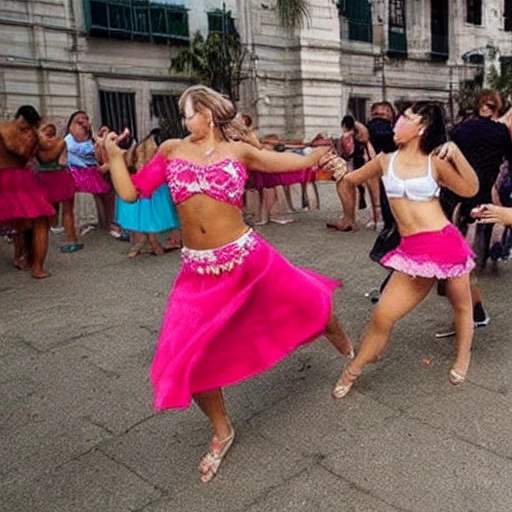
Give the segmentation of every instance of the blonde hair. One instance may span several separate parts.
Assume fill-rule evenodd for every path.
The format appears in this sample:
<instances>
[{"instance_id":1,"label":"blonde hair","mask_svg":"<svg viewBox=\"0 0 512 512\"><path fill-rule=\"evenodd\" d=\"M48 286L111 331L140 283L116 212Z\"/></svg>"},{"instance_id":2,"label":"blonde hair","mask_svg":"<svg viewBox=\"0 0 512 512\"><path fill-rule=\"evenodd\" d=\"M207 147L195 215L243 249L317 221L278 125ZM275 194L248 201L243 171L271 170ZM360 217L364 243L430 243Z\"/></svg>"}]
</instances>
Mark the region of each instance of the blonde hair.
<instances>
[{"instance_id":1,"label":"blonde hair","mask_svg":"<svg viewBox=\"0 0 512 512\"><path fill-rule=\"evenodd\" d=\"M224 95L204 85L194 85L186 89L181 95L178 101L178 105L182 116L185 117L185 107L188 101L190 101L194 110L201 113L211 112L212 120L215 127L219 132L222 138L227 141L240 141L249 142L250 138L250 131L243 122L237 115L237 110L233 102Z\"/></svg>"}]
</instances>

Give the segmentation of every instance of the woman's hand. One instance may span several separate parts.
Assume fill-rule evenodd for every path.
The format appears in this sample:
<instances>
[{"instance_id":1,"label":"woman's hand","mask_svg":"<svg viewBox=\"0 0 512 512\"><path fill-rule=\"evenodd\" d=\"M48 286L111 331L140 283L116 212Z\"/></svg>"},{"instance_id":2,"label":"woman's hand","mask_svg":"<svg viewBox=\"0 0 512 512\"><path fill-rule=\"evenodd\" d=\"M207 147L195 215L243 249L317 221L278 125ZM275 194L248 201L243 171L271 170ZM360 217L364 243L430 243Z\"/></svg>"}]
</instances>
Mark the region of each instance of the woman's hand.
<instances>
[{"instance_id":1,"label":"woman's hand","mask_svg":"<svg viewBox=\"0 0 512 512\"><path fill-rule=\"evenodd\" d=\"M340 157L333 151L330 151L323 155L318 162L318 167L329 173L331 172L333 173L333 177L337 183L344 178L348 171L348 167L346 161Z\"/></svg>"},{"instance_id":2,"label":"woman's hand","mask_svg":"<svg viewBox=\"0 0 512 512\"><path fill-rule=\"evenodd\" d=\"M507 226L512 226L512 208L505 207L492 204L485 204L471 209L471 216L476 219L478 224L491 224L498 223Z\"/></svg>"},{"instance_id":3,"label":"woman's hand","mask_svg":"<svg viewBox=\"0 0 512 512\"><path fill-rule=\"evenodd\" d=\"M458 147L455 143L451 142L447 142L439 146L432 151L432 156L436 156L442 160L445 160L449 162L454 162L457 157L460 153L460 151Z\"/></svg>"},{"instance_id":4,"label":"woman's hand","mask_svg":"<svg viewBox=\"0 0 512 512\"><path fill-rule=\"evenodd\" d=\"M123 156L123 151L118 145L119 140L119 136L116 132L112 131L105 135L105 136L102 140L106 155L109 160L116 156Z\"/></svg>"}]
</instances>

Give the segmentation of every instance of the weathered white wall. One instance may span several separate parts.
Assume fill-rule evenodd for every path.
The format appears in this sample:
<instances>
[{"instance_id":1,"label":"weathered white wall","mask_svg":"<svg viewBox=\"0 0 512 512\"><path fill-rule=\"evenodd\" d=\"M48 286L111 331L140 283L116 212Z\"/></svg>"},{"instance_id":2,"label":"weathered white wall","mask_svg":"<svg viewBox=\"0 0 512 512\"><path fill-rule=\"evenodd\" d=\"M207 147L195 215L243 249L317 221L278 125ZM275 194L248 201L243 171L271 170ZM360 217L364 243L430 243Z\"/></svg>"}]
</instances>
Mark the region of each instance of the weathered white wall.
<instances>
[{"instance_id":1,"label":"weathered white wall","mask_svg":"<svg viewBox=\"0 0 512 512\"><path fill-rule=\"evenodd\" d=\"M303 29L292 33L280 27L274 0L225 0L226 9L231 11L249 53L247 60L247 79L242 83L240 109L254 114L260 134L276 133L287 138L310 139L319 132L332 136L338 135L340 118L345 114L350 97L365 98L368 103L383 99L394 101L401 98L435 99L447 102L458 86L458 69L462 64L462 55L471 50L481 51L486 57L486 64L498 64L500 55L512 55L512 33L502 31L503 0L484 1L483 25L478 27L465 23L465 0L450 1L450 57L447 62L434 62L430 56L430 0L408 0L406 4L408 57L405 61L386 57L388 0L374 0L373 5L374 43L360 43L341 39L340 21L334 0L310 0L312 20ZM149 102L152 93L179 94L188 83L185 77L172 76L169 71L170 60L178 49L162 45L85 37L82 0L1 0L0 5L0 117L10 116L21 104L30 103L51 117L64 120L74 109L81 108L89 112L95 125L99 124L98 90L136 92L138 130L141 135L150 129ZM191 36L196 30L207 31L207 11L223 6L222 0L183 0L189 11L189 28Z\"/></svg>"}]
</instances>

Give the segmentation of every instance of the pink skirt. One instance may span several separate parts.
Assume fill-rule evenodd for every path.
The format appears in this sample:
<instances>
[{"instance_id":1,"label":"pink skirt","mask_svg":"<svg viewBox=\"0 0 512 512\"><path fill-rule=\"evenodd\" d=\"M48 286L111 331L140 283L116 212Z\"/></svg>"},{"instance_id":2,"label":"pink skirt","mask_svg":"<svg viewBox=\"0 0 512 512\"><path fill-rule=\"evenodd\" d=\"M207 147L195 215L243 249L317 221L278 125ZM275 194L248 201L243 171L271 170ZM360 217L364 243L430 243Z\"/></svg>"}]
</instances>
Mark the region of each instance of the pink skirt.
<instances>
[{"instance_id":1,"label":"pink skirt","mask_svg":"<svg viewBox=\"0 0 512 512\"><path fill-rule=\"evenodd\" d=\"M67 170L61 169L63 170L46 171L42 171L36 174L36 178L44 192L48 201L52 203L57 203L69 200L73 198L75 193L75 184L71 173Z\"/></svg>"},{"instance_id":2,"label":"pink skirt","mask_svg":"<svg viewBox=\"0 0 512 512\"><path fill-rule=\"evenodd\" d=\"M84 192L94 194L103 194L108 192L111 190L111 186L101 173L97 167L79 168L71 166L70 171L74 181L76 192Z\"/></svg>"},{"instance_id":3,"label":"pink skirt","mask_svg":"<svg viewBox=\"0 0 512 512\"><path fill-rule=\"evenodd\" d=\"M290 185L298 183L306 183L314 180L314 170L311 168L310 168L292 172L272 173L261 172L255 171L251 171L245 188L254 188L258 190L265 188L273 188L280 185Z\"/></svg>"},{"instance_id":4,"label":"pink skirt","mask_svg":"<svg viewBox=\"0 0 512 512\"><path fill-rule=\"evenodd\" d=\"M379 262L384 266L412 276L442 279L457 277L469 273L475 266L473 253L461 234L452 224L449 224L439 231L424 232L402 237L399 245L383 257Z\"/></svg>"},{"instance_id":5,"label":"pink skirt","mask_svg":"<svg viewBox=\"0 0 512 512\"><path fill-rule=\"evenodd\" d=\"M324 333L332 308L332 293L341 283L309 270L295 267L264 240L251 230L232 243L213 250L195 251L186 248L182 249L183 263L170 294L150 374L154 390L155 409L184 408L190 405L193 394L234 384L267 370L299 346L314 340Z\"/></svg>"},{"instance_id":6,"label":"pink skirt","mask_svg":"<svg viewBox=\"0 0 512 512\"><path fill-rule=\"evenodd\" d=\"M23 168L21 169L0 169L0 223L21 219L33 219L46 216L53 216L55 212L54 208L46 198L43 190L38 183L32 170Z\"/></svg>"}]
</instances>

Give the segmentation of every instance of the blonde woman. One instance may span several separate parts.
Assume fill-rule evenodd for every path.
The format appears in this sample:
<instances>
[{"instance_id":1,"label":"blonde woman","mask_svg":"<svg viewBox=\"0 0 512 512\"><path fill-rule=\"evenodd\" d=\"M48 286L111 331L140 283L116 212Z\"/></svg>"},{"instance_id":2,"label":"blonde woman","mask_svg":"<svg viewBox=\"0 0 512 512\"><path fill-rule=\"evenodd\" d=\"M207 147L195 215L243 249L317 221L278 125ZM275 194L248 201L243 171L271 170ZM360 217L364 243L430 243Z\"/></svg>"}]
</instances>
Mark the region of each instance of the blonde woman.
<instances>
[{"instance_id":1,"label":"blonde woman","mask_svg":"<svg viewBox=\"0 0 512 512\"><path fill-rule=\"evenodd\" d=\"M171 139L164 142L153 159L133 177L128 174L121 150L115 144L115 134L109 135L105 141L113 183L119 196L127 202L150 196L162 183L167 182L180 219L183 242L181 270L174 283L165 313L151 372L156 409L186 408L193 398L212 424L214 437L199 466L200 480L205 483L213 478L234 439L234 432L225 407L222 388L262 372L272 366L296 348L324 334L344 356L353 356L353 346L333 313L332 295L339 282L308 270L295 267L243 222L242 205L248 169L257 169L263 172L293 171L318 164L328 149L319 148L307 156L269 151L244 142L249 136L247 129L236 117L236 109L228 99L211 89L198 85L185 90L178 103L190 135L183 139Z\"/></svg>"}]
</instances>

